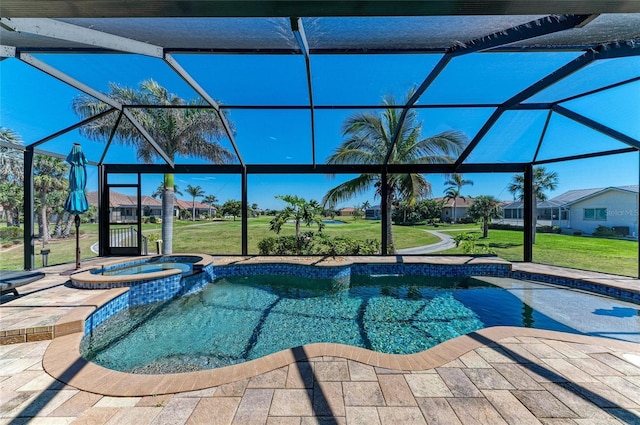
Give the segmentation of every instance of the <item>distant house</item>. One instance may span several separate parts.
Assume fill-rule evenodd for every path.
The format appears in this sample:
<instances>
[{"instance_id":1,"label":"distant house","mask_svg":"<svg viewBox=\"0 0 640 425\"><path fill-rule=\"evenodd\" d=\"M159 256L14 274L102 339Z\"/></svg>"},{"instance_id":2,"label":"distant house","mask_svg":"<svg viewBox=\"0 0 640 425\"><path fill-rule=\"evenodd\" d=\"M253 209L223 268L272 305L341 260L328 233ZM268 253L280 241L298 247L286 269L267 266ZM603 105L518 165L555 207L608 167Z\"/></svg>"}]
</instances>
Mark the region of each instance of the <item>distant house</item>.
<instances>
[{"instance_id":1,"label":"distant house","mask_svg":"<svg viewBox=\"0 0 640 425\"><path fill-rule=\"evenodd\" d=\"M367 208L365 211L365 219L374 220L381 220L382 216L382 210L380 206L374 206Z\"/></svg>"},{"instance_id":2,"label":"distant house","mask_svg":"<svg viewBox=\"0 0 640 425\"><path fill-rule=\"evenodd\" d=\"M109 221L113 223L137 221L137 200L136 196L130 196L114 191L109 191ZM162 200L148 196L142 196L141 201L142 217L161 217L162 213ZM178 218L180 210L187 210L191 212L193 207L192 202L181 200L176 198L174 201L174 216ZM209 211L209 206L197 201L195 202L196 218ZM98 191L87 192L87 199L89 204L97 206L98 202ZM216 209L212 207L212 213Z\"/></svg>"},{"instance_id":3,"label":"distant house","mask_svg":"<svg viewBox=\"0 0 640 425\"><path fill-rule=\"evenodd\" d=\"M638 209L639 185L634 185L613 187L572 190L564 193L547 201L538 203L537 215L540 220L550 220L552 225L558 226L567 233L579 231L590 235L600 226L615 228L620 234L637 239L639 234L638 224L639 214ZM514 202L504 207L504 219L513 218L522 219L524 212L522 202Z\"/></svg>"},{"instance_id":4,"label":"distant house","mask_svg":"<svg viewBox=\"0 0 640 425\"><path fill-rule=\"evenodd\" d=\"M460 198L460 197L455 200L455 216L456 220L468 217L467 211L469 207L473 203L473 199L470 197ZM450 198L436 198L433 200L444 202L441 214L441 221L448 222L452 221L454 216L454 200Z\"/></svg>"},{"instance_id":5,"label":"distant house","mask_svg":"<svg viewBox=\"0 0 640 425\"><path fill-rule=\"evenodd\" d=\"M338 213L339 216L354 216L356 211L356 208L352 207L346 207L339 210Z\"/></svg>"}]
</instances>

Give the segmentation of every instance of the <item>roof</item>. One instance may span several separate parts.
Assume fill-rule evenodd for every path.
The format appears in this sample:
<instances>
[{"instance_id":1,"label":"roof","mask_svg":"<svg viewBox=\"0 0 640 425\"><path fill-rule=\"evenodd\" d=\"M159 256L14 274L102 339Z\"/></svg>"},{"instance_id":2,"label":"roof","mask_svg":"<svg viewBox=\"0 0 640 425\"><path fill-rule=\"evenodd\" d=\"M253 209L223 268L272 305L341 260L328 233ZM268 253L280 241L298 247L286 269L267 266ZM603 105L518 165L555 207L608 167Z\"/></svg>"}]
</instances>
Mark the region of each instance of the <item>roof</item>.
<instances>
[{"instance_id":1,"label":"roof","mask_svg":"<svg viewBox=\"0 0 640 425\"><path fill-rule=\"evenodd\" d=\"M567 206L607 191L614 190L629 192L634 193L639 193L640 187L639 185L627 185L625 186L621 186L601 188L579 189L567 191L549 200L537 203L537 208L554 208ZM515 201L505 206L506 209L516 209L523 208L523 202L519 201Z\"/></svg>"},{"instance_id":2,"label":"roof","mask_svg":"<svg viewBox=\"0 0 640 425\"><path fill-rule=\"evenodd\" d=\"M109 193L109 204L110 208L127 207L136 207L137 203L136 197L126 195L116 191L110 190ZM159 208L163 205L161 199L155 198L144 195L141 198L141 203L142 207L155 207ZM187 201L176 198L174 200L174 206L180 209L191 209L193 205L191 201ZM97 205L98 201L98 191L87 192L87 199L90 205ZM196 201L195 206L198 209L208 209L209 205Z\"/></svg>"},{"instance_id":3,"label":"roof","mask_svg":"<svg viewBox=\"0 0 640 425\"><path fill-rule=\"evenodd\" d=\"M157 0L133 1L75 0L3 0L0 4L0 59L23 62L75 89L95 97L119 111L132 106L115 103L101 92L110 82L130 86L131 69L154 63L153 77L171 73L170 77L185 83L185 93L206 105L239 116L246 114L273 114L274 129L291 119L304 124L287 147L283 142L277 148L284 150L298 149L295 164L278 164L267 149L243 149L240 140L252 131L238 123L253 121L244 116L226 127L225 147L236 153L234 173L321 173L378 172L382 164L390 172L466 173L471 172L522 172L526 163L538 164L640 150L640 137L631 126L600 122L599 117L571 109L571 102L582 97L604 95L620 87L632 90L639 85L636 59L640 57L640 1L550 0L373 0L242 0ZM317 167L318 161L339 144L339 138L316 135L316 121L323 123L335 119L330 113L340 110L374 110L381 107L378 91L397 91L396 85L417 89L410 101L391 106L406 111L438 110L447 129L462 125L456 119L474 123L466 148L453 164L388 164L390 155L380 164L368 164L355 171L351 166ZM421 56L425 64L394 67L391 81L368 81L365 73L345 71L377 66L372 56L391 55ZM552 123L568 121L576 127L572 133L588 130L599 143L570 146L556 141L570 139L544 123L548 113ZM66 128L43 129L44 136L27 146L59 141L63 135L77 128L75 122ZM124 158L137 165L135 156L110 156L106 146L88 160L121 165ZM65 69L54 59L72 53L82 64ZM145 137L156 149L160 157L155 165L174 165L148 133ZM251 77L239 82L235 66L255 70ZM183 158L175 173L196 172L179 166L198 164L193 158ZM322 61L337 55L348 60L333 67ZM295 73L295 78L277 81L280 69ZM354 86L353 93L332 82L350 77L345 87ZM623 112L635 107L631 100L615 106ZM514 85L515 90L499 91L505 80ZM487 87L474 98L469 87ZM376 92L375 98L353 94ZM462 70L466 76L450 82ZM207 164L207 174L218 164ZM618 113L616 119L623 120L628 114ZM534 55L547 54L542 61Z\"/></svg>"},{"instance_id":4,"label":"roof","mask_svg":"<svg viewBox=\"0 0 640 425\"><path fill-rule=\"evenodd\" d=\"M460 197L457 198L455 202L456 206L456 208L465 207L469 207L472 203L473 205L473 198L469 196L465 196L464 198ZM441 201L439 200L444 200L445 202L443 206L446 207L451 207L451 209L454 205L454 200L451 198L439 197L441 198L434 198L434 200Z\"/></svg>"}]
</instances>

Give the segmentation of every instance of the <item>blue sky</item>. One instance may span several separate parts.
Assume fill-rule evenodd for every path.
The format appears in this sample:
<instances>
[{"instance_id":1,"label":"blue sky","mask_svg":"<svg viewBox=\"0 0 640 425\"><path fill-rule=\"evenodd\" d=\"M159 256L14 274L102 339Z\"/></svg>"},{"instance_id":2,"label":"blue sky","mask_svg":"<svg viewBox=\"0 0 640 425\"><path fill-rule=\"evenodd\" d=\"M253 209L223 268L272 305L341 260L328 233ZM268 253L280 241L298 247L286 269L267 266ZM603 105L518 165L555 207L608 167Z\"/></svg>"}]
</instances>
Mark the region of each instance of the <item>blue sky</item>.
<instances>
[{"instance_id":1,"label":"blue sky","mask_svg":"<svg viewBox=\"0 0 640 425\"><path fill-rule=\"evenodd\" d=\"M217 100L226 105L306 105L308 98L303 58L298 55L182 55L174 55L185 69ZM378 104L384 95L392 94L400 100L410 88L419 84L441 57L435 55L367 55L345 56L319 55L311 57L315 105L353 105ZM503 101L575 57L575 52L527 54L478 54L455 59L424 94L419 103L447 104ZM0 61L0 126L13 129L29 144L79 121L71 109L71 102L80 92L15 59ZM228 114L236 130L236 140L245 163L298 164L311 162L309 111L301 110L233 110ZM54 55L38 54L38 58L84 83L106 93L109 81L135 88L143 79L153 78L179 96L190 100L196 94L160 60L130 55ZM520 161L533 155L547 112L506 112L480 144L492 147L480 150L468 159L472 162L496 162ZM558 189L550 197L572 189L638 184L638 153L553 164L546 167L559 173ZM564 106L640 140L640 81L568 102ZM319 200L328 189L354 176L249 175L249 202L264 208L280 208L283 202L274 199L276 195L293 194ZM532 101L549 102L640 75L640 57L598 61L533 97ZM603 149L618 149L625 145L560 116L553 116L538 158L587 153ZM419 109L424 137L450 129L461 130L471 139L492 112L493 108ZM340 127L345 118L357 110L316 110L316 162L322 164L342 140ZM235 175L177 176L176 183L183 190L188 184L198 185L221 201L240 198L240 177ZM466 174L475 185L463 188L463 194L470 196L488 194L503 200L513 199L506 188L513 176L509 174ZM73 142L81 142L88 158L97 162L105 144L86 140L74 131L44 144L41 149L67 154ZM136 163L135 154L120 145L109 149L106 162ZM442 196L445 188L443 175L428 175L434 197ZM161 176L146 176L143 180L143 194L150 195L161 181ZM366 201L377 203L372 192L345 202L343 206L354 206ZM97 189L96 170L90 168L88 189ZM176 163L194 162L188 158L177 158ZM124 181L132 181L132 176L123 176ZM230 148L229 142L223 139L222 144Z\"/></svg>"}]
</instances>

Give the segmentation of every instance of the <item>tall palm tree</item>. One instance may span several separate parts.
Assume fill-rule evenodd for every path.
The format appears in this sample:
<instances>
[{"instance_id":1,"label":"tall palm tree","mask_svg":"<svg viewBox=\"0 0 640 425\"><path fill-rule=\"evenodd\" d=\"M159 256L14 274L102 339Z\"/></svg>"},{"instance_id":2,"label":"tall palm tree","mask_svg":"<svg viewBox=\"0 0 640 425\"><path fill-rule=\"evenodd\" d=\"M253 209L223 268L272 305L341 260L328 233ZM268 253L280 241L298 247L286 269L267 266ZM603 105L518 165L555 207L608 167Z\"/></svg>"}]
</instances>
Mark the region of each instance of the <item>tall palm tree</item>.
<instances>
[{"instance_id":1,"label":"tall palm tree","mask_svg":"<svg viewBox=\"0 0 640 425\"><path fill-rule=\"evenodd\" d=\"M545 191L551 191L557 189L558 179L558 175L556 171L548 172L546 171L545 167L533 167L533 174L534 209L533 220L534 229L536 228L537 218L537 202L542 202L548 199ZM521 201L524 199L524 174L515 174L512 181L508 186L508 190ZM532 242L535 243L535 230L532 236Z\"/></svg>"},{"instance_id":2,"label":"tall palm tree","mask_svg":"<svg viewBox=\"0 0 640 425\"><path fill-rule=\"evenodd\" d=\"M391 146L393 136L399 126L400 109L389 107L379 114L370 112L361 112L348 117L343 124L342 131L345 140L327 160L328 164L383 164L388 151ZM406 116L389 159L389 164L424 164L451 163L468 141L462 133L455 131L448 131L426 138L421 137L422 123L418 121L417 113L412 108ZM403 200L412 204L419 199L429 195L431 191L431 184L420 174L387 174L388 189L386 203L387 207L386 216L387 239L389 252L394 252L394 246L391 222L391 208L395 200ZM372 187L376 188L377 194L381 194L382 183L380 174L362 174L329 190L323 198L323 204L333 206L354 196L364 193ZM393 96L388 95L383 98L383 106L397 105ZM413 94L412 89L405 98L405 104Z\"/></svg>"},{"instance_id":3,"label":"tall palm tree","mask_svg":"<svg viewBox=\"0 0 640 425\"><path fill-rule=\"evenodd\" d=\"M473 181L464 179L462 174L454 173L449 176L445 181L445 184L450 186L445 189L445 199L453 199L453 208L452 217L453 223L456 223L456 217L457 199L461 198L466 201L465 197L461 195L461 190L463 186L468 185L473 185Z\"/></svg>"},{"instance_id":4,"label":"tall palm tree","mask_svg":"<svg viewBox=\"0 0 640 425\"><path fill-rule=\"evenodd\" d=\"M217 113L201 100L186 101L169 92L153 80L144 80L138 89L123 87L111 82L109 96L124 105L192 106L194 108L138 108L129 110L172 160L178 155L196 157L216 163L227 163L233 159L233 154L216 141L225 135L223 125ZM165 174L163 184L162 207L162 228L163 254L172 254L174 193L174 174ZM136 147L138 159L143 162L150 163L158 156L154 149L128 120L122 120L117 129L117 142ZM80 131L84 136L94 140L107 141L117 118L113 114L109 114L82 127ZM107 109L107 105L92 97L82 95L74 99L72 106L77 115L83 118L93 116Z\"/></svg>"},{"instance_id":5,"label":"tall palm tree","mask_svg":"<svg viewBox=\"0 0 640 425\"><path fill-rule=\"evenodd\" d=\"M192 221L195 221L195 201L197 197L203 197L205 193L203 189L199 186L200 185L196 186L187 185L187 188L185 189L188 194L192 196Z\"/></svg>"},{"instance_id":6,"label":"tall palm tree","mask_svg":"<svg viewBox=\"0 0 640 425\"><path fill-rule=\"evenodd\" d=\"M40 234L44 246L49 242L50 232L47 212L48 202L52 198L49 196L52 192L66 190L68 186L68 181L67 177L68 171L68 166L62 159L41 155L36 155L34 162L34 193L38 196L40 209ZM25 213L31 213L26 210Z\"/></svg>"},{"instance_id":7,"label":"tall palm tree","mask_svg":"<svg viewBox=\"0 0 640 425\"><path fill-rule=\"evenodd\" d=\"M207 205L209 206L208 216L211 218L211 212L212 208L218 201L218 200L215 195L208 195L203 198L202 202Z\"/></svg>"}]
</instances>

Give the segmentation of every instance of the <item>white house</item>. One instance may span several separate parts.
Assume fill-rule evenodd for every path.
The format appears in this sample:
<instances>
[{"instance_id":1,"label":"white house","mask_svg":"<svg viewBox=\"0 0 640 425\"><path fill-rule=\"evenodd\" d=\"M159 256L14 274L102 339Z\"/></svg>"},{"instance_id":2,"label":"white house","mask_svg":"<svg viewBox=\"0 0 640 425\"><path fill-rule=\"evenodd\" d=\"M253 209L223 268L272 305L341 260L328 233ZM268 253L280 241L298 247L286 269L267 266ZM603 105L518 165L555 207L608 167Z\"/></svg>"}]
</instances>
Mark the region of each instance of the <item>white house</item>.
<instances>
[{"instance_id":1,"label":"white house","mask_svg":"<svg viewBox=\"0 0 640 425\"><path fill-rule=\"evenodd\" d=\"M565 233L580 232L591 234L600 226L614 228L622 235L637 239L640 232L638 226L639 185L613 187L572 190L546 201L537 204L537 215L539 220L550 220L552 225L561 227ZM505 219L523 219L523 202L514 202L505 206L503 210Z\"/></svg>"},{"instance_id":2,"label":"white house","mask_svg":"<svg viewBox=\"0 0 640 425\"><path fill-rule=\"evenodd\" d=\"M638 226L639 213L638 209L639 185L631 186L610 187L601 189L592 189L589 194L583 192L565 204L569 212L566 220L557 220L553 224L567 229L578 230L588 234L593 233L599 225L617 229L620 234L637 239L640 232Z\"/></svg>"}]
</instances>

